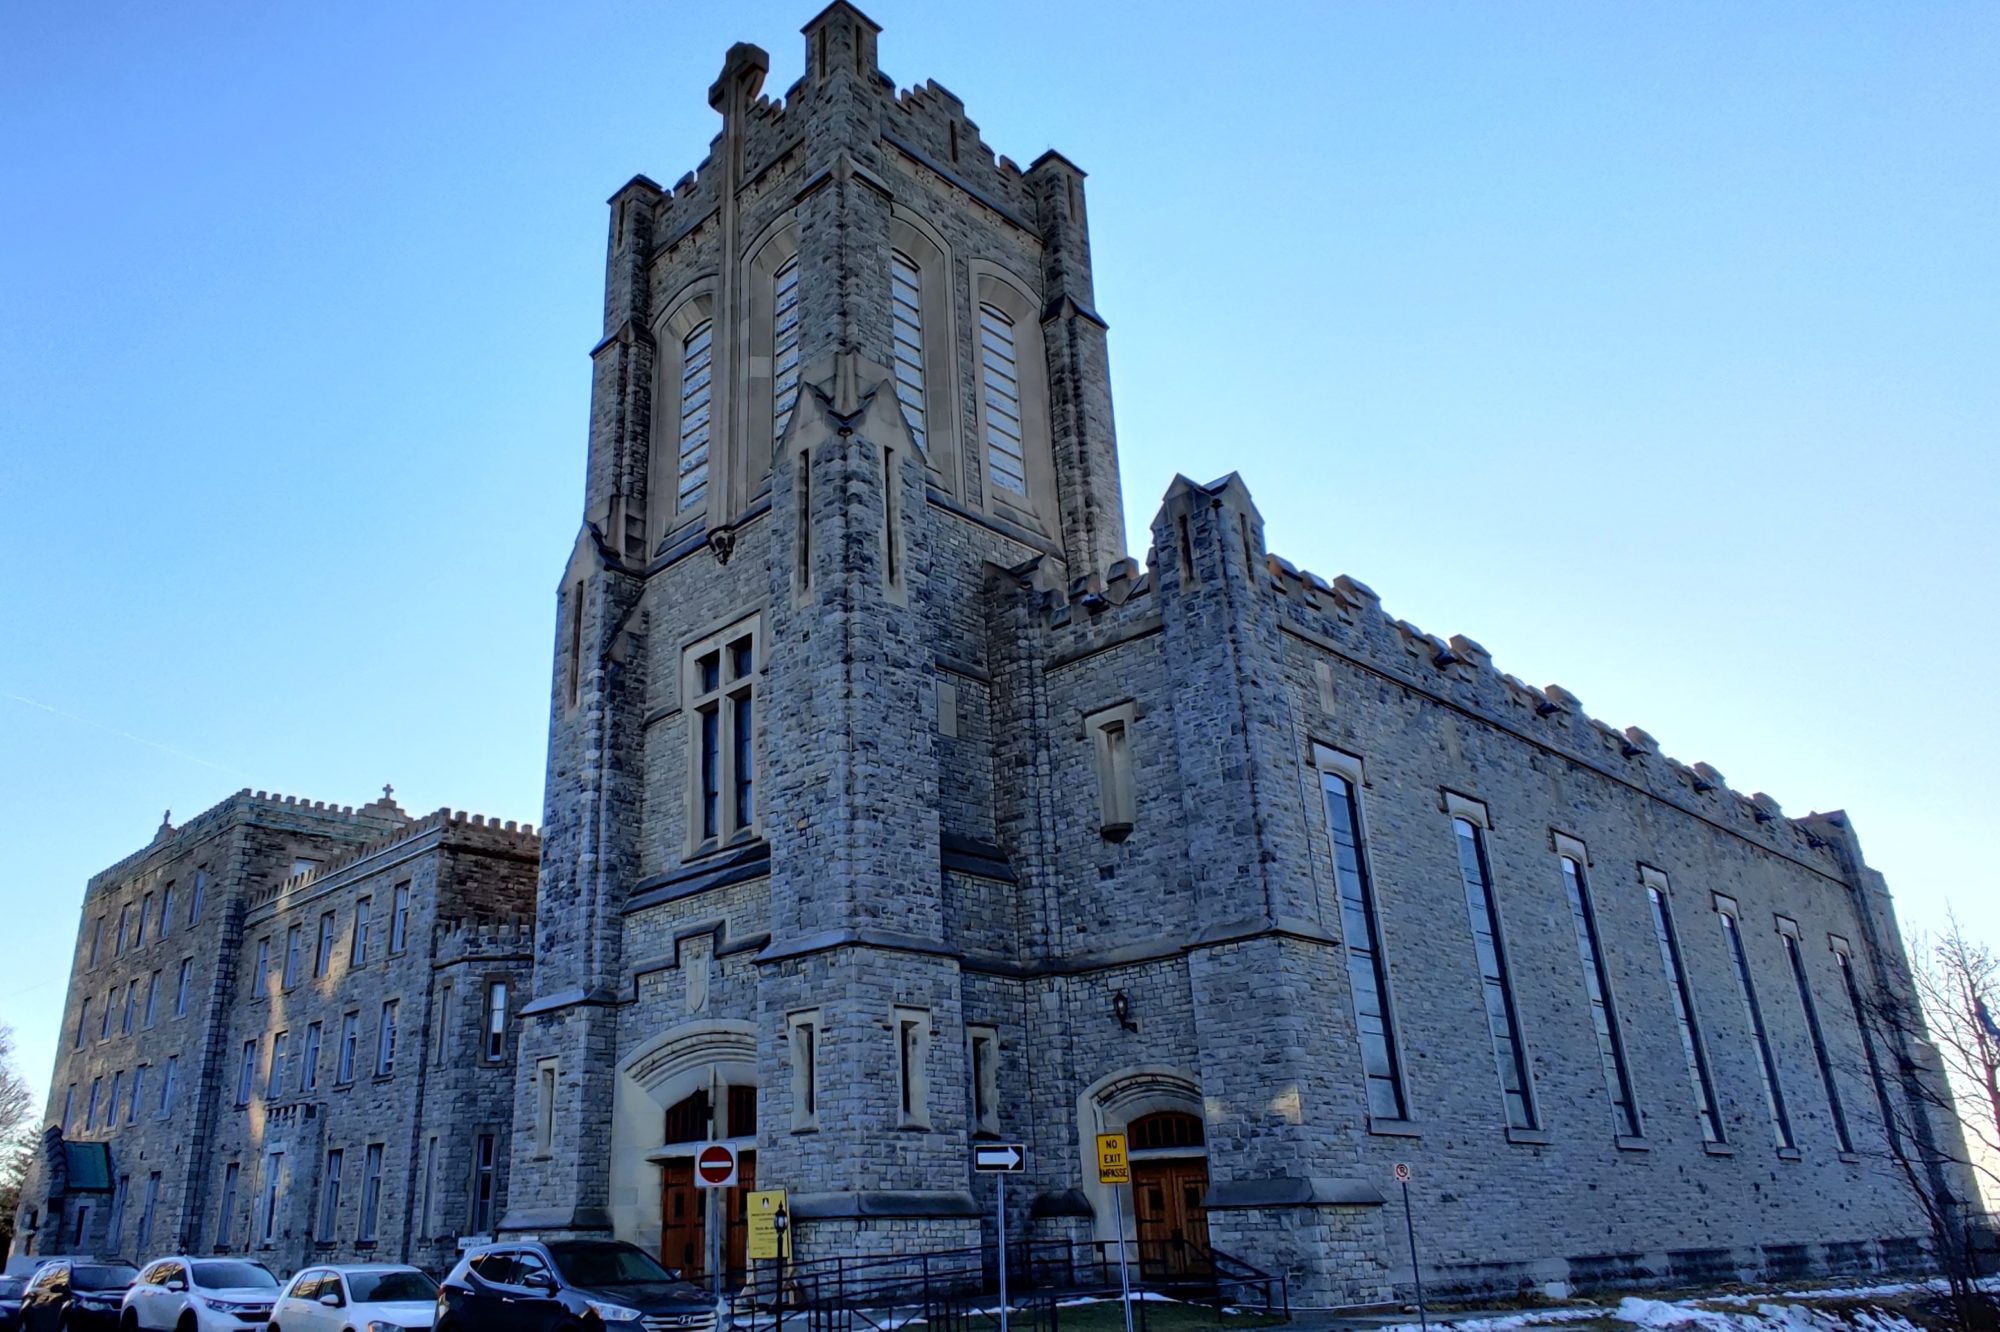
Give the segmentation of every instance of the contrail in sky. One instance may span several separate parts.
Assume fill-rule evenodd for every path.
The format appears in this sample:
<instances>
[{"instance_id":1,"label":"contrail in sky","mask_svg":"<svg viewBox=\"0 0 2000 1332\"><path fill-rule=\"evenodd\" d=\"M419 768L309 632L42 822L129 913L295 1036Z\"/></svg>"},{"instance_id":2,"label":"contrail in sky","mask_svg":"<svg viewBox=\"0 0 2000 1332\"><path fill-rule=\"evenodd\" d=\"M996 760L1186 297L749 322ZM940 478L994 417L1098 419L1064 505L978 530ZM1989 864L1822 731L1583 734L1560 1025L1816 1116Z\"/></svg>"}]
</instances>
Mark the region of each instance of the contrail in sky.
<instances>
[{"instance_id":1,"label":"contrail in sky","mask_svg":"<svg viewBox=\"0 0 2000 1332\"><path fill-rule=\"evenodd\" d=\"M18 703L119 737L169 754L232 776L242 775L237 770L162 743L145 738L10 692L4 692L1 696Z\"/></svg>"}]
</instances>

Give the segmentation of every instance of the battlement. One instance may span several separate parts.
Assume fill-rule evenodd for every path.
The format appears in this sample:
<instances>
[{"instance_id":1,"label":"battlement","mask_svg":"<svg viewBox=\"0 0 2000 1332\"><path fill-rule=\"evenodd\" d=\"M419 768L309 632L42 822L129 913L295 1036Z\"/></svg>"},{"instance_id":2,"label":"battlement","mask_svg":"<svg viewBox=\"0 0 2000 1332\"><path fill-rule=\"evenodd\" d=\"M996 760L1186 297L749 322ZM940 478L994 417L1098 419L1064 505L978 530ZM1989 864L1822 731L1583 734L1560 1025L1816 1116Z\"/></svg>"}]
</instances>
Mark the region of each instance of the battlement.
<instances>
[{"instance_id":1,"label":"battlement","mask_svg":"<svg viewBox=\"0 0 2000 1332\"><path fill-rule=\"evenodd\" d=\"M421 818L410 821L389 834L357 846L330 861L254 891L248 905L254 909L303 894L360 863L371 860L421 838L436 836L442 845L471 850L539 856L540 837L532 824L494 818L443 807Z\"/></svg>"},{"instance_id":2,"label":"battlement","mask_svg":"<svg viewBox=\"0 0 2000 1332\"><path fill-rule=\"evenodd\" d=\"M1381 674L1446 697L1471 712L1645 788L1662 799L1789 855L1822 857L1831 869L1836 863L1821 835L1784 815L1777 801L1765 793L1744 794L1730 789L1719 771L1703 761L1691 765L1663 754L1656 739L1637 725L1620 729L1588 715L1577 696L1557 683L1538 688L1496 668L1489 650L1461 633L1445 639L1386 613L1373 590L1345 575L1330 582L1272 553L1265 557L1262 571L1267 588L1283 599L1286 623Z\"/></svg>"},{"instance_id":3,"label":"battlement","mask_svg":"<svg viewBox=\"0 0 2000 1332\"><path fill-rule=\"evenodd\" d=\"M457 917L441 920L434 927L434 957L438 966L463 961L531 954L536 924L531 917L514 915L501 917Z\"/></svg>"},{"instance_id":4,"label":"battlement","mask_svg":"<svg viewBox=\"0 0 2000 1332\"><path fill-rule=\"evenodd\" d=\"M239 822L289 824L309 829L314 825L387 830L408 817L386 800L358 807L257 790L245 787L177 825L172 824L170 810L150 843L90 877L87 894L127 877L151 858L169 858Z\"/></svg>"}]
</instances>

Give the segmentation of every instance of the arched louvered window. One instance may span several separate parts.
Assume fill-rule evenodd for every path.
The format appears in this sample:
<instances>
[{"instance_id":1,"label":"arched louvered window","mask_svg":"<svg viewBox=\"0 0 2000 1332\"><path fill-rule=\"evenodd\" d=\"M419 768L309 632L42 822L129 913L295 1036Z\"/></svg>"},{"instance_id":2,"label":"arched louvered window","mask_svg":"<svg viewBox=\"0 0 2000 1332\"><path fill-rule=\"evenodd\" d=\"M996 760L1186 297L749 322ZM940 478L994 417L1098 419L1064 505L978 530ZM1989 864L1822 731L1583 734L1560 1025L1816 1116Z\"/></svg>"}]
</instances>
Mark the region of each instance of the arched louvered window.
<instances>
[{"instance_id":1,"label":"arched louvered window","mask_svg":"<svg viewBox=\"0 0 2000 1332\"><path fill-rule=\"evenodd\" d=\"M891 281L892 351L897 393L905 419L917 446L923 449L926 439L924 356L921 297L921 273L914 261L900 250L891 251Z\"/></svg>"},{"instance_id":2,"label":"arched louvered window","mask_svg":"<svg viewBox=\"0 0 2000 1332\"><path fill-rule=\"evenodd\" d=\"M795 254L781 266L774 275L773 323L772 345L773 439L783 439L798 397L800 381L800 324L799 261Z\"/></svg>"},{"instance_id":3,"label":"arched louvered window","mask_svg":"<svg viewBox=\"0 0 2000 1332\"><path fill-rule=\"evenodd\" d=\"M980 304L981 355L986 434L987 473L990 484L1023 496L1028 494L1022 420L1021 392L1015 321L994 304Z\"/></svg>"},{"instance_id":4,"label":"arched louvered window","mask_svg":"<svg viewBox=\"0 0 2000 1332\"><path fill-rule=\"evenodd\" d=\"M677 486L677 512L698 507L704 502L711 440L713 321L703 321L685 337L682 348Z\"/></svg>"}]
</instances>

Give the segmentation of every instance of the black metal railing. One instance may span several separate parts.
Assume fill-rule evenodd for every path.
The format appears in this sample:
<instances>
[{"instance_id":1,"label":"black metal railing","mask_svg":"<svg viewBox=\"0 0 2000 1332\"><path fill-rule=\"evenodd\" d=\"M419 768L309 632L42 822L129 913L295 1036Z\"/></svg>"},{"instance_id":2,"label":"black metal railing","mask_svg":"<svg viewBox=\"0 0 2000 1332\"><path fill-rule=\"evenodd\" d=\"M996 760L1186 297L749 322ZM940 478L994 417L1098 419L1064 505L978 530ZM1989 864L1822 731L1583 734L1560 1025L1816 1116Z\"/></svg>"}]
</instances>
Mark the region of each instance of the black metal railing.
<instances>
[{"instance_id":1,"label":"black metal railing","mask_svg":"<svg viewBox=\"0 0 2000 1332\"><path fill-rule=\"evenodd\" d=\"M749 1272L727 1274L730 1314L735 1327L783 1332L888 1332L920 1321L928 1332L988 1332L1000 1325L997 1254L989 1246L899 1255L839 1256L801 1262L756 1263ZM1010 1332L1057 1332L1067 1311L1120 1298L1120 1249L1116 1241L1041 1241L1017 1241L1008 1247ZM1135 1332L1147 1332L1150 1306L1164 1298L1222 1308L1249 1309L1280 1318L1290 1317L1285 1279L1215 1249L1180 1241L1147 1264L1134 1243L1126 1246Z\"/></svg>"}]
</instances>

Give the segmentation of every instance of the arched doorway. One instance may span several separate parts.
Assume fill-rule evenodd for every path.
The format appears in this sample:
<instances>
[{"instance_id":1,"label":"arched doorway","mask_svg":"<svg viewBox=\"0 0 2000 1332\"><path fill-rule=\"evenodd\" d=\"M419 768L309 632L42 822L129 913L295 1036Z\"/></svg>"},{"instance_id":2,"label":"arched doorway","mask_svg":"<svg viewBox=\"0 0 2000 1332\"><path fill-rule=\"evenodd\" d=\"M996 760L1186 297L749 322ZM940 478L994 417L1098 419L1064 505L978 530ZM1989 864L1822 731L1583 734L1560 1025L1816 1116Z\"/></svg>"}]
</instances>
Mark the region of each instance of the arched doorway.
<instances>
[{"instance_id":1,"label":"arched doorway","mask_svg":"<svg viewBox=\"0 0 2000 1332\"><path fill-rule=\"evenodd\" d=\"M1204 1199L1209 1184L1204 1125L1199 1115L1167 1109L1132 1118L1126 1127L1138 1248L1142 1273L1152 1279L1208 1274L1212 1269Z\"/></svg>"},{"instance_id":2,"label":"arched doorway","mask_svg":"<svg viewBox=\"0 0 2000 1332\"><path fill-rule=\"evenodd\" d=\"M661 1160L661 1263L700 1285L706 1283L711 1265L707 1223L710 1191L696 1187L693 1170L693 1153L701 1143L718 1139L748 1139L753 1145L756 1137L757 1087L753 1086L724 1087L723 1123L716 1123L710 1090L700 1089L668 1108L664 1116L663 1152L685 1144L688 1152ZM756 1150L738 1145L738 1185L723 1192L720 1203L725 1215L723 1267L726 1284L747 1270L748 1194L756 1188Z\"/></svg>"}]
</instances>

